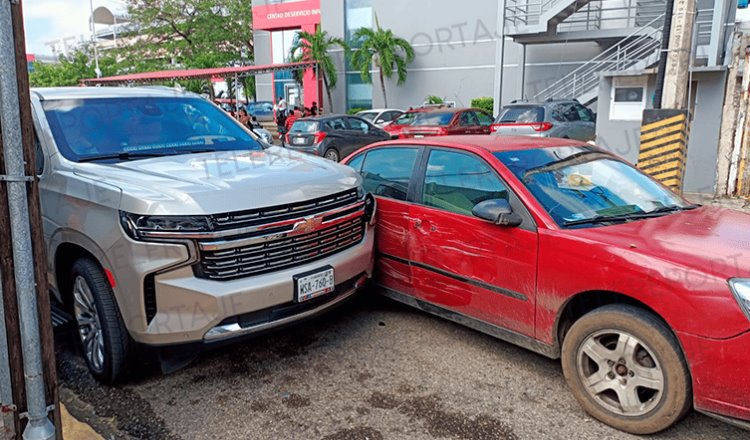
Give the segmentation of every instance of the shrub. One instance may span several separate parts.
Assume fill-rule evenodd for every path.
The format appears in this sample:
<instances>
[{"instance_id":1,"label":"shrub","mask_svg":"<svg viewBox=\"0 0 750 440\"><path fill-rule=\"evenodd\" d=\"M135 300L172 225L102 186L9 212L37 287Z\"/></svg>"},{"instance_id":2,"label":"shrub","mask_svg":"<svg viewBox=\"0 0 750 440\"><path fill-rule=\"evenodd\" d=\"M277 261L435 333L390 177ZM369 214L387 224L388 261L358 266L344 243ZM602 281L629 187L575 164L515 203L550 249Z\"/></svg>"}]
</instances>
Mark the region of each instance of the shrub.
<instances>
[{"instance_id":1,"label":"shrub","mask_svg":"<svg viewBox=\"0 0 750 440\"><path fill-rule=\"evenodd\" d=\"M355 115L361 111L370 110L369 108L352 108L351 110L350 108L347 112L348 115Z\"/></svg>"},{"instance_id":2,"label":"shrub","mask_svg":"<svg viewBox=\"0 0 750 440\"><path fill-rule=\"evenodd\" d=\"M490 114L494 114L494 98L490 97L483 97L479 98L471 100L471 107L484 110L490 113Z\"/></svg>"},{"instance_id":3,"label":"shrub","mask_svg":"<svg viewBox=\"0 0 750 440\"><path fill-rule=\"evenodd\" d=\"M430 95L425 98L425 103L431 105L435 105L442 104L446 101L444 99L438 96L434 95Z\"/></svg>"}]
</instances>

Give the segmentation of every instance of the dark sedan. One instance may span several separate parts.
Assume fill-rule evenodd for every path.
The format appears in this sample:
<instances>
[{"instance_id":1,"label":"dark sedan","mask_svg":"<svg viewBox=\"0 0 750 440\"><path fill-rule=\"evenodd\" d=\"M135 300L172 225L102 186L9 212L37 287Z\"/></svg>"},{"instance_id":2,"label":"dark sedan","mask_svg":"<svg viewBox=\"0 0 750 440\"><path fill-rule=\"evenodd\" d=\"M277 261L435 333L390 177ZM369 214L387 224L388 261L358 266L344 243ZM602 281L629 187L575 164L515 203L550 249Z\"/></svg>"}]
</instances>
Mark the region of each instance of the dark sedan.
<instances>
[{"instance_id":1,"label":"dark sedan","mask_svg":"<svg viewBox=\"0 0 750 440\"><path fill-rule=\"evenodd\" d=\"M291 149L324 157L335 162L364 146L377 142L391 139L391 135L385 131L358 117L342 115L328 115L303 119L295 121L286 137L287 147Z\"/></svg>"}]
</instances>

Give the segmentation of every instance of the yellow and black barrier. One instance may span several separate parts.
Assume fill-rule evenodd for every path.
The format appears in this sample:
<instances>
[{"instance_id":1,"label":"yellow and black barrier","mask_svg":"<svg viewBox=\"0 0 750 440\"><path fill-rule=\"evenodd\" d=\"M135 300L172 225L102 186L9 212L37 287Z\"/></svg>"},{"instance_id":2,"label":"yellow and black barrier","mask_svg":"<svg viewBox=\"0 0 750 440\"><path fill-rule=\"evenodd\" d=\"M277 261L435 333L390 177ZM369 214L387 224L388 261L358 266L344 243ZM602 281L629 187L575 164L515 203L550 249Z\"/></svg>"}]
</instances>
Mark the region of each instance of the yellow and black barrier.
<instances>
[{"instance_id":1,"label":"yellow and black barrier","mask_svg":"<svg viewBox=\"0 0 750 440\"><path fill-rule=\"evenodd\" d=\"M689 128L689 114L687 110L658 109L644 110L641 132L638 168L678 193L682 191L684 177L687 160L687 148Z\"/></svg>"}]
</instances>

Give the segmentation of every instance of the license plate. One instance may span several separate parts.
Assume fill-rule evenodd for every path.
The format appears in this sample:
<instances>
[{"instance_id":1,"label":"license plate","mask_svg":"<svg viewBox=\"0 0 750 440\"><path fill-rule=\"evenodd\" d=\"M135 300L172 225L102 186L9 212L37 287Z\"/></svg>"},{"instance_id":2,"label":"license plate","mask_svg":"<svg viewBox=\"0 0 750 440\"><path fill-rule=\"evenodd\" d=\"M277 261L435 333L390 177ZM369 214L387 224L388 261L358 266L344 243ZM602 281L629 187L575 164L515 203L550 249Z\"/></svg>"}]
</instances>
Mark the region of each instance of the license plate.
<instances>
[{"instance_id":1,"label":"license plate","mask_svg":"<svg viewBox=\"0 0 750 440\"><path fill-rule=\"evenodd\" d=\"M304 274L298 275L294 277L295 285L295 300L299 303L311 300L334 291L335 289L334 269L331 266Z\"/></svg>"},{"instance_id":2,"label":"license plate","mask_svg":"<svg viewBox=\"0 0 750 440\"><path fill-rule=\"evenodd\" d=\"M303 144L305 143L305 139L303 138L294 138L293 143L296 144Z\"/></svg>"}]
</instances>

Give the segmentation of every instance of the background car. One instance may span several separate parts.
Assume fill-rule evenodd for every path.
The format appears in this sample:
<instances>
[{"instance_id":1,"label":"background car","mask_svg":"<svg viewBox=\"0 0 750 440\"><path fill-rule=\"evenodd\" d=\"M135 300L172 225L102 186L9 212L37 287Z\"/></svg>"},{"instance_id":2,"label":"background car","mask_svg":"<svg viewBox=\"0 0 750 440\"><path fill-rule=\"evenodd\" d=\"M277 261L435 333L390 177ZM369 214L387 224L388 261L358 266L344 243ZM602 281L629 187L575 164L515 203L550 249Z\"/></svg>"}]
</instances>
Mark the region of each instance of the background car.
<instances>
[{"instance_id":1,"label":"background car","mask_svg":"<svg viewBox=\"0 0 750 440\"><path fill-rule=\"evenodd\" d=\"M444 109L436 110L418 115L413 123L409 126L402 129L400 138L421 138L429 136L440 136L466 134L471 135L486 135L490 134L493 120L492 116L483 110L477 109L466 108L464 109Z\"/></svg>"},{"instance_id":2,"label":"background car","mask_svg":"<svg viewBox=\"0 0 750 440\"><path fill-rule=\"evenodd\" d=\"M273 121L274 117L273 103L269 101L258 101L254 102L250 102L245 106L249 114L256 117L260 121L264 122Z\"/></svg>"},{"instance_id":3,"label":"background car","mask_svg":"<svg viewBox=\"0 0 750 440\"><path fill-rule=\"evenodd\" d=\"M287 148L324 157L335 162L364 146L377 142L392 139L390 134L359 117L343 115L327 115L299 120L295 121L286 137Z\"/></svg>"},{"instance_id":4,"label":"background car","mask_svg":"<svg viewBox=\"0 0 750 440\"><path fill-rule=\"evenodd\" d=\"M369 146L343 161L362 175L364 188L378 198L376 281L388 297L561 361L568 386L583 408L596 419L625 432L644 435L665 430L684 417L691 407L739 426L750 427L750 375L744 374L750 359L750 248L747 241L750 213L692 205L614 154L580 141L498 136L458 136L427 139L393 141Z\"/></svg>"},{"instance_id":5,"label":"background car","mask_svg":"<svg viewBox=\"0 0 750 440\"><path fill-rule=\"evenodd\" d=\"M516 135L542 137L550 137L574 139L584 141L590 141L595 139L596 127L595 117L592 111L581 104L576 100L552 100L542 103L519 102L503 107L497 119L492 125L492 132L501 135Z\"/></svg>"},{"instance_id":6,"label":"background car","mask_svg":"<svg viewBox=\"0 0 750 440\"><path fill-rule=\"evenodd\" d=\"M383 128L397 119L406 112L402 110L396 109L374 109L360 112L355 115L366 120L379 128Z\"/></svg>"},{"instance_id":7,"label":"background car","mask_svg":"<svg viewBox=\"0 0 750 440\"><path fill-rule=\"evenodd\" d=\"M382 128L391 134L394 139L400 137L403 129L411 125L416 119L419 114L433 111L433 108L429 108L419 107L421 108L412 109L406 112L389 124Z\"/></svg>"}]
</instances>

